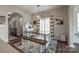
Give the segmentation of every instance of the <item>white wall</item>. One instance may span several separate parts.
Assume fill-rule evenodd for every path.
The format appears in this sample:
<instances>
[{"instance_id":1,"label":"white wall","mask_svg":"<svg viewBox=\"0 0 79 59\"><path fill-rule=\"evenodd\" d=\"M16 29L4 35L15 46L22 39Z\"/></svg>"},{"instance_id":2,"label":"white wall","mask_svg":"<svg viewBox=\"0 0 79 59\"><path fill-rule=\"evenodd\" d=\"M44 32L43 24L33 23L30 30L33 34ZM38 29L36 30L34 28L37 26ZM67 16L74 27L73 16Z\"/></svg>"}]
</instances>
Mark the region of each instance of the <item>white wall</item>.
<instances>
[{"instance_id":1,"label":"white wall","mask_svg":"<svg viewBox=\"0 0 79 59\"><path fill-rule=\"evenodd\" d=\"M70 47L73 47L74 46L73 42L74 38L73 40L74 35L73 37L74 33L73 30L74 32L74 22L73 24L74 16L74 8L73 10L74 6L69 6L69 43Z\"/></svg>"},{"instance_id":2,"label":"white wall","mask_svg":"<svg viewBox=\"0 0 79 59\"><path fill-rule=\"evenodd\" d=\"M58 37L61 35L66 35L68 38L68 28L67 26L68 22L67 24L68 18L68 9L66 5L65 7L63 7L56 9L52 10L52 15L54 15L54 21L55 21L54 24L55 22L54 26L54 30L55 36L59 36ZM64 23L63 25L58 25L56 24L56 20L55 19L62 19Z\"/></svg>"},{"instance_id":3,"label":"white wall","mask_svg":"<svg viewBox=\"0 0 79 59\"><path fill-rule=\"evenodd\" d=\"M78 39L76 35L75 37L76 29L76 25L77 15L77 11L79 14L79 6L69 6L69 43L70 47L74 47L74 43L79 43L79 37Z\"/></svg>"},{"instance_id":4,"label":"white wall","mask_svg":"<svg viewBox=\"0 0 79 59\"><path fill-rule=\"evenodd\" d=\"M31 21L31 19L30 15L20 9L13 6L0 6L0 16L5 16L6 17L6 21L5 24L1 25L0 26L0 39L5 40L3 41L8 42L8 13L13 12L17 12L21 14L22 16L23 14L23 21L24 23L28 21Z\"/></svg>"}]
</instances>

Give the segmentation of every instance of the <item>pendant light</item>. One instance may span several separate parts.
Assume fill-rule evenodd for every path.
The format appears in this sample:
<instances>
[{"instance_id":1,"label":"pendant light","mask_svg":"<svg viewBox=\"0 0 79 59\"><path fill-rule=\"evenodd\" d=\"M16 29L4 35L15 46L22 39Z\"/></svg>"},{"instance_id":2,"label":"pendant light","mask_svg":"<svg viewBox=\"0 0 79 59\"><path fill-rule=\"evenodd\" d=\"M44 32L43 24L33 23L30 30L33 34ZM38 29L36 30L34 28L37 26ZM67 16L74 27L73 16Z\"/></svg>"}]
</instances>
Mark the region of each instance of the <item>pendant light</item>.
<instances>
[{"instance_id":1,"label":"pendant light","mask_svg":"<svg viewBox=\"0 0 79 59\"><path fill-rule=\"evenodd\" d=\"M41 5L37 5L37 15L35 17L36 20L33 21L33 24L36 25L37 24L37 20L41 19L40 18L39 6Z\"/></svg>"},{"instance_id":2,"label":"pendant light","mask_svg":"<svg viewBox=\"0 0 79 59\"><path fill-rule=\"evenodd\" d=\"M40 5L37 5L38 8L37 19L40 19L40 13L39 9Z\"/></svg>"}]
</instances>

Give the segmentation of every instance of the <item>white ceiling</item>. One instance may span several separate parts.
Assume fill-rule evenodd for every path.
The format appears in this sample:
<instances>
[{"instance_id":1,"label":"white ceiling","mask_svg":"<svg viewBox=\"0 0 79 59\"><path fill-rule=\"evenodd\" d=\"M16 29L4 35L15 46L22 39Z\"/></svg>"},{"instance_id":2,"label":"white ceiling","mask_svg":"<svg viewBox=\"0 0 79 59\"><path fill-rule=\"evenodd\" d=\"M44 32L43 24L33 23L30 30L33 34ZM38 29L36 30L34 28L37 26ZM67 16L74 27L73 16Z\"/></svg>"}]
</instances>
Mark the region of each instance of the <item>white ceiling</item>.
<instances>
[{"instance_id":1,"label":"white ceiling","mask_svg":"<svg viewBox=\"0 0 79 59\"><path fill-rule=\"evenodd\" d=\"M37 13L38 12L38 8L37 5L15 5L15 7L19 8L25 11L26 12L31 13L29 14ZM40 12L52 9L57 8L64 6L65 5L40 5L39 10L40 8Z\"/></svg>"}]
</instances>

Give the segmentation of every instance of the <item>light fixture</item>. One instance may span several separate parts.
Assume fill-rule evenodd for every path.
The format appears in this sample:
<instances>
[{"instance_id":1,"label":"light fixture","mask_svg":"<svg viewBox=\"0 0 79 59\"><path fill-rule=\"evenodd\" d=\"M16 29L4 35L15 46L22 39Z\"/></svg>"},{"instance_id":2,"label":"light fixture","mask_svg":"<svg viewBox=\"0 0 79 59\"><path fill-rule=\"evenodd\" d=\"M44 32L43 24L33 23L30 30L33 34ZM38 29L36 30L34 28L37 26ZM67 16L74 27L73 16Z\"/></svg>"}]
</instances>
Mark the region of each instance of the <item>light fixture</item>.
<instances>
[{"instance_id":1,"label":"light fixture","mask_svg":"<svg viewBox=\"0 0 79 59\"><path fill-rule=\"evenodd\" d=\"M35 20L33 22L34 25L36 25L38 20L40 19L40 15L39 6L41 5L36 5L37 7L37 14L35 16Z\"/></svg>"},{"instance_id":2,"label":"light fixture","mask_svg":"<svg viewBox=\"0 0 79 59\"><path fill-rule=\"evenodd\" d=\"M37 19L41 18L40 17L40 13L39 9L40 5L37 5L38 8Z\"/></svg>"}]
</instances>

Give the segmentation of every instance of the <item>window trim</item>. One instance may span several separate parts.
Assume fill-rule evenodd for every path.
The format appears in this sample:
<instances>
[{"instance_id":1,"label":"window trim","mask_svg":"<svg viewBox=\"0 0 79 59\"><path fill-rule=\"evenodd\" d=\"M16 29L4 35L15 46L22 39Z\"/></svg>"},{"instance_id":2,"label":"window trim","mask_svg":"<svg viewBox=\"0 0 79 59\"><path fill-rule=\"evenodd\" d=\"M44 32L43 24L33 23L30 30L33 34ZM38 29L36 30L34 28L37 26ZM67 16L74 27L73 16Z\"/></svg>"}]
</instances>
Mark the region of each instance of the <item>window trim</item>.
<instances>
[{"instance_id":1,"label":"window trim","mask_svg":"<svg viewBox=\"0 0 79 59\"><path fill-rule=\"evenodd\" d=\"M44 17L46 18L42 18L39 20L44 20L44 22L43 26L44 24L44 32L43 33L47 34L45 28L46 30L45 26L46 27L45 23L46 25L45 21L46 22L45 20L48 19L49 19L49 28L50 28L50 18L48 17ZM49 33L50 33L50 29L49 29Z\"/></svg>"}]
</instances>

